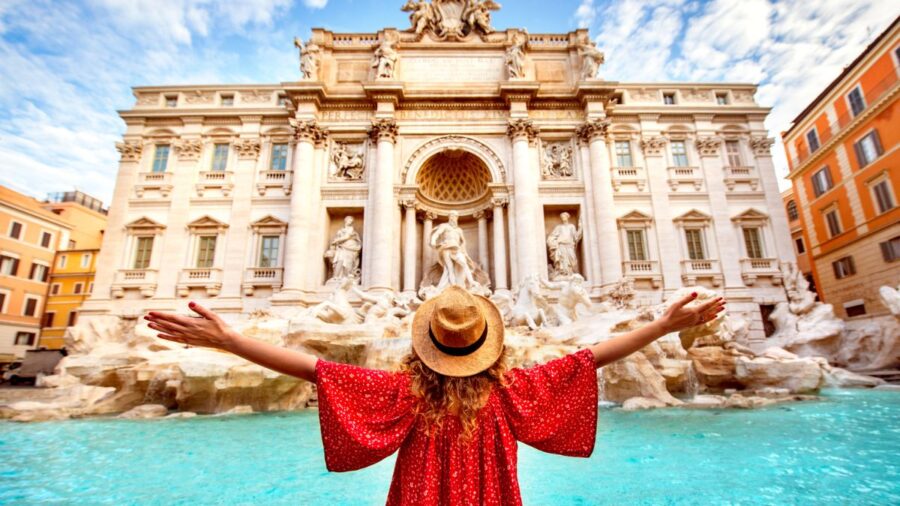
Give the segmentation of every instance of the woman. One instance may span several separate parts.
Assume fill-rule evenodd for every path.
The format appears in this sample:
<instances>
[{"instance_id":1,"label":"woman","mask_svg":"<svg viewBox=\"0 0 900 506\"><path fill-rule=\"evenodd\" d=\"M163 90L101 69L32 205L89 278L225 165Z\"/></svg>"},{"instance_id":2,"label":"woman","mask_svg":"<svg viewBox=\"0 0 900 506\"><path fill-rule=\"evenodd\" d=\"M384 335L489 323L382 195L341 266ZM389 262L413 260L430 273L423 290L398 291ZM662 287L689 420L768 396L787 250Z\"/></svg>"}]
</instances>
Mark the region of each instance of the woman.
<instances>
[{"instance_id":1,"label":"woman","mask_svg":"<svg viewBox=\"0 0 900 506\"><path fill-rule=\"evenodd\" d=\"M235 332L213 312L192 302L190 306L200 318L153 312L145 317L163 340L227 350L263 366L317 383L320 421L326 466L331 471L353 471L377 462L400 449L388 498L388 505L521 504L517 475L516 454L517 440L547 452L587 458L593 451L597 420L597 368L629 355L666 334L711 321L725 308L721 297L690 308L685 306L696 298L695 293L673 304L661 318L639 329L533 368L506 370L503 341L504 329L500 312L487 298L476 296L454 285L418 308L411 327L412 351L404 360L400 372L379 371L327 361L297 350L290 350L245 337Z\"/></svg>"}]
</instances>

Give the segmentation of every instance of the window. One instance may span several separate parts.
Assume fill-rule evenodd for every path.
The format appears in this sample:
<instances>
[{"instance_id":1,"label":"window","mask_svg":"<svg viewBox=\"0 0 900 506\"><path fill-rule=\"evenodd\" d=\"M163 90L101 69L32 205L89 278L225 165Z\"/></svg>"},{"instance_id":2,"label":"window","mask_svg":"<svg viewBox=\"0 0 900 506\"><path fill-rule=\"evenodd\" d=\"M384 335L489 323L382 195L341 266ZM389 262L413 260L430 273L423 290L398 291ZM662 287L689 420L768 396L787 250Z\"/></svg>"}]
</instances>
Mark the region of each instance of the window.
<instances>
[{"instance_id":1,"label":"window","mask_svg":"<svg viewBox=\"0 0 900 506\"><path fill-rule=\"evenodd\" d=\"M795 243L796 249L798 254L804 254L805 252L805 245L803 241L802 237L798 237L795 239Z\"/></svg>"},{"instance_id":2,"label":"window","mask_svg":"<svg viewBox=\"0 0 900 506\"><path fill-rule=\"evenodd\" d=\"M52 327L55 317L55 312L49 312L49 311L44 313L41 324L42 327Z\"/></svg>"},{"instance_id":3,"label":"window","mask_svg":"<svg viewBox=\"0 0 900 506\"><path fill-rule=\"evenodd\" d=\"M6 304L8 293L9 292L4 291L0 293L0 313L5 313L6 311Z\"/></svg>"},{"instance_id":4,"label":"window","mask_svg":"<svg viewBox=\"0 0 900 506\"><path fill-rule=\"evenodd\" d=\"M288 98L285 94L278 94L278 106L282 107L286 107L290 102Z\"/></svg>"},{"instance_id":5,"label":"window","mask_svg":"<svg viewBox=\"0 0 900 506\"><path fill-rule=\"evenodd\" d=\"M862 316L866 314L866 310L865 306L864 301L860 300L853 300L855 301L850 301L843 304L847 317L851 317Z\"/></svg>"},{"instance_id":6,"label":"window","mask_svg":"<svg viewBox=\"0 0 900 506\"><path fill-rule=\"evenodd\" d=\"M716 101L718 105L727 105L728 103L728 98L727 93L716 93Z\"/></svg>"},{"instance_id":7,"label":"window","mask_svg":"<svg viewBox=\"0 0 900 506\"><path fill-rule=\"evenodd\" d=\"M45 282L47 281L49 274L49 270L48 266L41 264L36 263L32 263L31 268L29 274L29 279L36 281Z\"/></svg>"},{"instance_id":8,"label":"window","mask_svg":"<svg viewBox=\"0 0 900 506\"><path fill-rule=\"evenodd\" d=\"M633 167L634 165L632 159L630 141L615 141L615 150L617 167Z\"/></svg>"},{"instance_id":9,"label":"window","mask_svg":"<svg viewBox=\"0 0 900 506\"><path fill-rule=\"evenodd\" d=\"M839 218L837 209L833 208L830 210L825 212L825 217L830 237L834 237L842 233L842 229Z\"/></svg>"},{"instance_id":10,"label":"window","mask_svg":"<svg viewBox=\"0 0 900 506\"><path fill-rule=\"evenodd\" d=\"M806 136L809 149L811 153L815 151L820 147L819 138L817 132L815 128L807 132Z\"/></svg>"},{"instance_id":11,"label":"window","mask_svg":"<svg viewBox=\"0 0 900 506\"><path fill-rule=\"evenodd\" d=\"M227 169L229 150L229 144L215 144L211 169L214 171L223 171Z\"/></svg>"},{"instance_id":12,"label":"window","mask_svg":"<svg viewBox=\"0 0 900 506\"><path fill-rule=\"evenodd\" d=\"M689 258L692 260L702 260L706 259L705 249L704 248L701 229L686 229L685 234Z\"/></svg>"},{"instance_id":13,"label":"window","mask_svg":"<svg viewBox=\"0 0 900 506\"><path fill-rule=\"evenodd\" d=\"M61 269L66 267L67 260L67 256L65 255L60 255L57 262L57 267Z\"/></svg>"},{"instance_id":14,"label":"window","mask_svg":"<svg viewBox=\"0 0 900 506\"><path fill-rule=\"evenodd\" d=\"M77 295L82 293L83 291L83 283L79 282L74 284L73 293Z\"/></svg>"},{"instance_id":15,"label":"window","mask_svg":"<svg viewBox=\"0 0 900 506\"><path fill-rule=\"evenodd\" d=\"M840 259L832 263L833 268L836 279L841 279L855 274L856 273L854 261L852 257L848 256Z\"/></svg>"},{"instance_id":16,"label":"window","mask_svg":"<svg viewBox=\"0 0 900 506\"><path fill-rule=\"evenodd\" d=\"M647 260L647 251L645 237L645 230L640 229L640 230L626 230L629 255L630 260L635 261L643 261Z\"/></svg>"},{"instance_id":17,"label":"window","mask_svg":"<svg viewBox=\"0 0 900 506\"><path fill-rule=\"evenodd\" d=\"M686 146L684 141L672 141L670 144L674 166L679 167L688 167L688 160L686 152Z\"/></svg>"},{"instance_id":18,"label":"window","mask_svg":"<svg viewBox=\"0 0 900 506\"><path fill-rule=\"evenodd\" d=\"M23 311L23 316L34 317L37 313L38 298L32 297L26 297L24 306Z\"/></svg>"},{"instance_id":19,"label":"window","mask_svg":"<svg viewBox=\"0 0 900 506\"><path fill-rule=\"evenodd\" d=\"M0 255L0 274L11 276L16 276L18 272L19 263L19 259L11 256L5 255Z\"/></svg>"},{"instance_id":20,"label":"window","mask_svg":"<svg viewBox=\"0 0 900 506\"><path fill-rule=\"evenodd\" d=\"M137 238L133 269L147 269L149 266L151 257L154 237L145 236Z\"/></svg>"},{"instance_id":21,"label":"window","mask_svg":"<svg viewBox=\"0 0 900 506\"><path fill-rule=\"evenodd\" d=\"M217 236L199 236L196 266L198 268L210 268L214 265L216 242Z\"/></svg>"},{"instance_id":22,"label":"window","mask_svg":"<svg viewBox=\"0 0 900 506\"><path fill-rule=\"evenodd\" d=\"M813 190L816 197L818 197L822 195L833 187L833 181L831 177L829 167L825 166L814 174L812 177Z\"/></svg>"},{"instance_id":23,"label":"window","mask_svg":"<svg viewBox=\"0 0 900 506\"><path fill-rule=\"evenodd\" d=\"M225 94L221 95L221 105L225 107L230 107L234 105L234 95L232 94Z\"/></svg>"},{"instance_id":24,"label":"window","mask_svg":"<svg viewBox=\"0 0 900 506\"><path fill-rule=\"evenodd\" d=\"M166 144L156 145L152 167L152 172L165 172L167 167L168 159L170 150L170 146Z\"/></svg>"},{"instance_id":25,"label":"window","mask_svg":"<svg viewBox=\"0 0 900 506\"><path fill-rule=\"evenodd\" d=\"M70 311L68 315L67 324L66 326L69 327L74 326L77 320L77 312L75 311Z\"/></svg>"},{"instance_id":26,"label":"window","mask_svg":"<svg viewBox=\"0 0 900 506\"><path fill-rule=\"evenodd\" d=\"M729 167L739 167L743 165L741 156L740 151L740 146L738 141L725 141L726 151L728 162Z\"/></svg>"},{"instance_id":27,"label":"window","mask_svg":"<svg viewBox=\"0 0 900 506\"><path fill-rule=\"evenodd\" d=\"M850 106L851 111L854 117L864 110L865 104L861 89L858 85L847 95L847 99Z\"/></svg>"},{"instance_id":28,"label":"window","mask_svg":"<svg viewBox=\"0 0 900 506\"><path fill-rule=\"evenodd\" d=\"M885 178L873 185L871 189L880 214L882 214L892 209L896 206L892 193L889 180Z\"/></svg>"},{"instance_id":29,"label":"window","mask_svg":"<svg viewBox=\"0 0 900 506\"><path fill-rule=\"evenodd\" d=\"M764 258L764 254L762 242L760 234L760 229L755 227L745 227L743 231L744 240L746 248L747 256L750 258Z\"/></svg>"},{"instance_id":30,"label":"window","mask_svg":"<svg viewBox=\"0 0 900 506\"><path fill-rule=\"evenodd\" d=\"M795 201L792 200L788 202L786 208L788 217L790 221L796 221L799 217L798 209Z\"/></svg>"},{"instance_id":31,"label":"window","mask_svg":"<svg viewBox=\"0 0 900 506\"><path fill-rule=\"evenodd\" d=\"M887 241L880 243L880 246L883 258L885 262L892 262L900 258L900 235Z\"/></svg>"},{"instance_id":32,"label":"window","mask_svg":"<svg viewBox=\"0 0 900 506\"><path fill-rule=\"evenodd\" d=\"M14 239L20 239L23 227L21 223L12 220L9 231L9 236Z\"/></svg>"},{"instance_id":33,"label":"window","mask_svg":"<svg viewBox=\"0 0 900 506\"><path fill-rule=\"evenodd\" d=\"M270 170L286 170L287 164L288 143L277 143L272 145L270 165Z\"/></svg>"},{"instance_id":34,"label":"window","mask_svg":"<svg viewBox=\"0 0 900 506\"><path fill-rule=\"evenodd\" d=\"M87 293L89 293L89 294L93 292L93 288L94 284L95 283L91 282L88 285Z\"/></svg>"},{"instance_id":35,"label":"window","mask_svg":"<svg viewBox=\"0 0 900 506\"><path fill-rule=\"evenodd\" d=\"M43 248L50 248L51 245L52 235L51 233L44 231L41 236L41 241L40 243Z\"/></svg>"},{"instance_id":36,"label":"window","mask_svg":"<svg viewBox=\"0 0 900 506\"><path fill-rule=\"evenodd\" d=\"M873 130L866 135L854 144L854 148L859 166L861 168L871 163L883 153L883 149L878 135L876 130Z\"/></svg>"},{"instance_id":37,"label":"window","mask_svg":"<svg viewBox=\"0 0 900 506\"><path fill-rule=\"evenodd\" d=\"M53 283L50 288L50 294L53 295L57 295L60 293L61 285L60 283Z\"/></svg>"},{"instance_id":38,"label":"window","mask_svg":"<svg viewBox=\"0 0 900 506\"><path fill-rule=\"evenodd\" d=\"M675 103L675 94L671 92L667 92L669 93L663 93L664 104L667 105L674 105Z\"/></svg>"},{"instance_id":39,"label":"window","mask_svg":"<svg viewBox=\"0 0 900 506\"><path fill-rule=\"evenodd\" d=\"M15 339L15 345L21 345L32 346L34 343L36 338L36 334L31 332L17 332Z\"/></svg>"},{"instance_id":40,"label":"window","mask_svg":"<svg viewBox=\"0 0 900 506\"><path fill-rule=\"evenodd\" d=\"M259 263L258 267L273 267L277 266L278 262L280 236L262 236L261 241Z\"/></svg>"},{"instance_id":41,"label":"window","mask_svg":"<svg viewBox=\"0 0 900 506\"><path fill-rule=\"evenodd\" d=\"M87 253L89 254L82 254L81 259L81 268L88 268L90 265L92 257L92 254Z\"/></svg>"},{"instance_id":42,"label":"window","mask_svg":"<svg viewBox=\"0 0 900 506\"><path fill-rule=\"evenodd\" d=\"M167 108L173 108L177 107L178 96L176 95L166 95L165 98L165 104Z\"/></svg>"}]
</instances>

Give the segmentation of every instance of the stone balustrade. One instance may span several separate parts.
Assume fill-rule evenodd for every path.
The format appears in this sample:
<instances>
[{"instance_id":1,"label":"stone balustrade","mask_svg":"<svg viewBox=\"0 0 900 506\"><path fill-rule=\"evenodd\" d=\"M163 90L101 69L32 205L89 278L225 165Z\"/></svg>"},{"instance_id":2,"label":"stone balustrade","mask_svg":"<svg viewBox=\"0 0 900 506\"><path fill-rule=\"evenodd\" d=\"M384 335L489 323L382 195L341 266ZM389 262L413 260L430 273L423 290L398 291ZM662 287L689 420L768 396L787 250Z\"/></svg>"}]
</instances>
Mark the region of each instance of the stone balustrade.
<instances>
[{"instance_id":1,"label":"stone balustrade","mask_svg":"<svg viewBox=\"0 0 900 506\"><path fill-rule=\"evenodd\" d=\"M222 269L218 268L188 268L180 271L176 290L179 297L187 297L191 288L204 288L208 296L216 296L221 289L223 274Z\"/></svg>"},{"instance_id":2,"label":"stone balustrade","mask_svg":"<svg viewBox=\"0 0 900 506\"><path fill-rule=\"evenodd\" d=\"M776 258L743 258L741 261L741 270L744 283L748 286L753 286L758 278L764 277L771 278L774 284L781 284L782 274Z\"/></svg>"},{"instance_id":3,"label":"stone balustrade","mask_svg":"<svg viewBox=\"0 0 900 506\"><path fill-rule=\"evenodd\" d=\"M698 280L707 280L715 287L722 285L723 277L719 260L699 259L697 260L681 260L683 283L688 286L693 286L697 284Z\"/></svg>"},{"instance_id":4,"label":"stone balustrade","mask_svg":"<svg viewBox=\"0 0 900 506\"><path fill-rule=\"evenodd\" d=\"M729 191L734 191L738 183L743 183L749 185L751 191L758 191L760 182L759 176L755 168L751 166L730 166L723 168L724 174L724 181L726 186Z\"/></svg>"},{"instance_id":5,"label":"stone balustrade","mask_svg":"<svg viewBox=\"0 0 900 506\"><path fill-rule=\"evenodd\" d=\"M268 287L276 291L282 286L283 274L283 269L279 267L252 267L246 269L242 286L245 296L252 296L256 288L263 287Z\"/></svg>"},{"instance_id":6,"label":"stone balustrade","mask_svg":"<svg viewBox=\"0 0 900 506\"><path fill-rule=\"evenodd\" d=\"M696 191L701 191L703 184L703 177L702 172L699 167L691 166L674 166L668 168L668 180L671 191L674 192L678 191L682 185L690 185Z\"/></svg>"},{"instance_id":7,"label":"stone balustrade","mask_svg":"<svg viewBox=\"0 0 900 506\"><path fill-rule=\"evenodd\" d=\"M151 297L156 293L158 271L153 269L123 269L116 272L111 289L111 293L114 298L123 298L126 290L138 290L143 297Z\"/></svg>"},{"instance_id":8,"label":"stone balustrade","mask_svg":"<svg viewBox=\"0 0 900 506\"><path fill-rule=\"evenodd\" d=\"M624 184L634 184L638 191L644 191L647 184L647 177L644 167L611 167L611 179L614 191L618 192Z\"/></svg>"},{"instance_id":9,"label":"stone balustrade","mask_svg":"<svg viewBox=\"0 0 900 506\"><path fill-rule=\"evenodd\" d=\"M259 173L257 185L257 191L260 196L265 196L269 188L282 188L284 195L290 195L292 183L292 172L288 170L266 170Z\"/></svg>"},{"instance_id":10,"label":"stone balustrade","mask_svg":"<svg viewBox=\"0 0 900 506\"><path fill-rule=\"evenodd\" d=\"M208 190L217 189L221 191L223 196L229 196L234 186L233 181L233 171L203 171L199 173L199 180L196 186L197 194L201 198Z\"/></svg>"},{"instance_id":11,"label":"stone balustrade","mask_svg":"<svg viewBox=\"0 0 900 506\"><path fill-rule=\"evenodd\" d=\"M173 186L172 184L173 172L142 172L138 174L138 181L135 186L135 192L138 198L143 198L145 194L146 190L157 190L163 198L168 198Z\"/></svg>"},{"instance_id":12,"label":"stone balustrade","mask_svg":"<svg viewBox=\"0 0 900 506\"><path fill-rule=\"evenodd\" d=\"M661 273L658 262L653 260L623 261L623 275L634 280L646 280L650 282L654 288L658 288L661 283L662 279Z\"/></svg>"}]
</instances>

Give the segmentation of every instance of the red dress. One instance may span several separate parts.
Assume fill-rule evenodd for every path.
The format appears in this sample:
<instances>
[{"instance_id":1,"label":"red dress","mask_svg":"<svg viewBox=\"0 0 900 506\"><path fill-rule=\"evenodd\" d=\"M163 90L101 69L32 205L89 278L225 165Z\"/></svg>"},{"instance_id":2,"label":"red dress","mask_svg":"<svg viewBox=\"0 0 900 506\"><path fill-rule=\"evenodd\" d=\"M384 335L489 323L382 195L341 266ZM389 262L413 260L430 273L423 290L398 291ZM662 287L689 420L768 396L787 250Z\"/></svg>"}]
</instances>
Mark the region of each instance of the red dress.
<instances>
[{"instance_id":1,"label":"red dress","mask_svg":"<svg viewBox=\"0 0 900 506\"><path fill-rule=\"evenodd\" d=\"M598 391L592 351L585 350L527 369L517 368L507 372L508 387L493 390L477 418L477 429L467 446L457 441L462 426L456 417L446 417L441 429L428 436L412 409L417 400L411 393L409 375L389 372L318 360L316 367L320 424L327 468L331 471L351 471L373 465L399 449L387 505L520 505L521 501L517 477L517 440L543 451L571 456L586 457L592 453L596 434Z\"/></svg>"}]
</instances>

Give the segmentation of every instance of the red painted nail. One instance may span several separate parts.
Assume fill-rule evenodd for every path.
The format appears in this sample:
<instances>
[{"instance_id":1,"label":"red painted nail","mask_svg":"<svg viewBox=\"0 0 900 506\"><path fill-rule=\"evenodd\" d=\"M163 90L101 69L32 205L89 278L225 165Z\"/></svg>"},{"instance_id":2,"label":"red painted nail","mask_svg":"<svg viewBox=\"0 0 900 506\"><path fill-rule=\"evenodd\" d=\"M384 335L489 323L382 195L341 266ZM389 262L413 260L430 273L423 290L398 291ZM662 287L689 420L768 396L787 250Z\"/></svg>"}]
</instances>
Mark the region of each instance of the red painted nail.
<instances>
[{"instance_id":1,"label":"red painted nail","mask_svg":"<svg viewBox=\"0 0 900 506\"><path fill-rule=\"evenodd\" d=\"M697 292L694 292L690 295L693 297L697 297L698 293L697 295Z\"/></svg>"}]
</instances>

